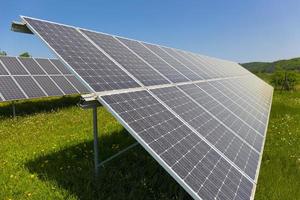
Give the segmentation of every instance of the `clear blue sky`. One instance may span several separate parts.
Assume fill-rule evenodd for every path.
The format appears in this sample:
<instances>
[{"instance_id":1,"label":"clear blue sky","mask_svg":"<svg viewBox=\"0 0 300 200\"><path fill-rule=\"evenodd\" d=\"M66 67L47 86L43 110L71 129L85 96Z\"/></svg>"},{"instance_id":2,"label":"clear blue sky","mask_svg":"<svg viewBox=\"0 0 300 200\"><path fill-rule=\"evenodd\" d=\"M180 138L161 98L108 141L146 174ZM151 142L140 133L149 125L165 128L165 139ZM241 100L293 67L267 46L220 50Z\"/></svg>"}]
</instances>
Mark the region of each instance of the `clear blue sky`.
<instances>
[{"instance_id":1,"label":"clear blue sky","mask_svg":"<svg viewBox=\"0 0 300 200\"><path fill-rule=\"evenodd\" d=\"M286 58L300 57L300 0L293 0L174 0L98 0L83 0L79 1L71 0L29 0L25 1L13 0L6 0L1 2L0 17L0 49L11 55L17 55L24 51L28 51L32 56L47 57L54 56L42 42L36 36L10 32L10 25L13 20L19 21L19 15L25 15L48 20L82 27L141 40L165 45L213 56L241 62L252 61L269 61Z\"/></svg>"}]
</instances>

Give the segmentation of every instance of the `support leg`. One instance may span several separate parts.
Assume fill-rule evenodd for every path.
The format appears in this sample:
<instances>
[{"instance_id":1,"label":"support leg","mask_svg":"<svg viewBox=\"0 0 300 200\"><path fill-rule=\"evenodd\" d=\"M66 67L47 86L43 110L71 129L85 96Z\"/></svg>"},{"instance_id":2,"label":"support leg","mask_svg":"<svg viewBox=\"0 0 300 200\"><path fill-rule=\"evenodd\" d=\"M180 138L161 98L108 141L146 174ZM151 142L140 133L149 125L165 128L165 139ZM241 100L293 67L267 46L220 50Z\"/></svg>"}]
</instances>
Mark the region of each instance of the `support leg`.
<instances>
[{"instance_id":1,"label":"support leg","mask_svg":"<svg viewBox=\"0 0 300 200\"><path fill-rule=\"evenodd\" d=\"M12 110L13 118L17 117L16 116L16 112L15 103L13 100L12 105Z\"/></svg>"},{"instance_id":2,"label":"support leg","mask_svg":"<svg viewBox=\"0 0 300 200\"><path fill-rule=\"evenodd\" d=\"M99 152L98 143L98 133L97 116L97 106L94 106L93 109L93 126L94 142L94 161L95 173L95 177L97 178L99 174L99 170L98 166L99 162L99 154L98 150Z\"/></svg>"}]
</instances>

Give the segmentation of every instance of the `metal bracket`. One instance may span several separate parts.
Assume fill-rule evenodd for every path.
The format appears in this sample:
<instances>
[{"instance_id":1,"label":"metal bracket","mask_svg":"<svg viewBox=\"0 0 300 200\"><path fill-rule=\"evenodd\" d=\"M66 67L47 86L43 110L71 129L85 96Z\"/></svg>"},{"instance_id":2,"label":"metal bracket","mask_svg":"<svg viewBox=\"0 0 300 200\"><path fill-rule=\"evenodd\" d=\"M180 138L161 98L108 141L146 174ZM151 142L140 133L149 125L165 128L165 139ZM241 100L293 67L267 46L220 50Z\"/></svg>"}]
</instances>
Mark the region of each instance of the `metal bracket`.
<instances>
[{"instance_id":1,"label":"metal bracket","mask_svg":"<svg viewBox=\"0 0 300 200\"><path fill-rule=\"evenodd\" d=\"M126 152L139 144L138 142L135 143L130 145L124 149L115 154L103 161L98 164L98 167L105 166L103 165L115 158Z\"/></svg>"},{"instance_id":2,"label":"metal bracket","mask_svg":"<svg viewBox=\"0 0 300 200\"><path fill-rule=\"evenodd\" d=\"M97 95L95 94L88 94L86 95L82 95L79 104L79 106L84 109L93 109L93 125L94 145L94 159L95 177L97 178L99 174L99 167L103 166L108 162L124 153L129 150L138 145L138 142L135 143L130 145L124 149L113 155L105 160L101 162L99 160L99 152L98 137L97 108L97 107L101 106L101 104L97 99Z\"/></svg>"},{"instance_id":3,"label":"metal bracket","mask_svg":"<svg viewBox=\"0 0 300 200\"><path fill-rule=\"evenodd\" d=\"M29 34L33 34L33 32L29 29L25 23L13 21L11 25L11 29L12 31L17 32Z\"/></svg>"}]
</instances>

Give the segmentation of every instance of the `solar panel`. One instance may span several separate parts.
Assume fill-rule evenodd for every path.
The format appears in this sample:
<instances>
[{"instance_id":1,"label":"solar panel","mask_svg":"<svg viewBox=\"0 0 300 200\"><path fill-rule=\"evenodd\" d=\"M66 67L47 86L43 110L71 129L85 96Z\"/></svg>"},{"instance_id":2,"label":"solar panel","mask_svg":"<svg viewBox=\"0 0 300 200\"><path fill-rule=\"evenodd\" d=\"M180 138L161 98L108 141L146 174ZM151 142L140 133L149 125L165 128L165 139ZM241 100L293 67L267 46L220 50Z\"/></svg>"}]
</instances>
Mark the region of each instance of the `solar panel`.
<instances>
[{"instance_id":1,"label":"solar panel","mask_svg":"<svg viewBox=\"0 0 300 200\"><path fill-rule=\"evenodd\" d=\"M203 90L201 89L201 85L192 84L188 85L183 85L178 87L181 89L187 94L196 102L217 118L223 123L237 134L252 146L258 151L260 152L262 146L263 140L263 136L260 135L254 130L244 122L236 116L229 110L223 105L216 101L216 100Z\"/></svg>"},{"instance_id":2,"label":"solar panel","mask_svg":"<svg viewBox=\"0 0 300 200\"><path fill-rule=\"evenodd\" d=\"M5 65L7 70L8 70L11 75L28 75L28 73L20 63L17 59L16 57L11 57L1 56L0 59L4 65Z\"/></svg>"},{"instance_id":3,"label":"solar panel","mask_svg":"<svg viewBox=\"0 0 300 200\"><path fill-rule=\"evenodd\" d=\"M19 58L15 57L3 56L0 60L0 76L3 84L0 88L0 101L6 101L24 99L37 98L49 96L59 96L71 94L82 94L90 92L84 84L80 81L72 74L70 74L70 70L65 69L64 64L58 60L54 59L34 58Z\"/></svg>"},{"instance_id":4,"label":"solar panel","mask_svg":"<svg viewBox=\"0 0 300 200\"><path fill-rule=\"evenodd\" d=\"M126 39L120 37L116 37L125 44L142 58L146 61L172 82L175 83L182 82L186 82L190 80L186 78L186 77L163 60L148 49L139 42L137 41Z\"/></svg>"},{"instance_id":5,"label":"solar panel","mask_svg":"<svg viewBox=\"0 0 300 200\"><path fill-rule=\"evenodd\" d=\"M132 135L191 196L196 199L253 199L255 191L265 137L272 98L273 89L236 63L229 61L204 56L189 52L110 35L46 21L31 18L23 17L24 21L31 30L45 41L52 50L81 78L81 82L87 83L96 93L100 102L117 118ZM76 84L67 76L68 81L72 84Z\"/></svg>"},{"instance_id":6,"label":"solar panel","mask_svg":"<svg viewBox=\"0 0 300 200\"><path fill-rule=\"evenodd\" d=\"M45 72L37 63L33 58L18 58L20 61L30 74L35 75L42 75L46 74Z\"/></svg>"},{"instance_id":7,"label":"solar panel","mask_svg":"<svg viewBox=\"0 0 300 200\"><path fill-rule=\"evenodd\" d=\"M26 97L23 92L22 92L20 88L13 79L12 77L6 76L0 76L0 94L2 101L9 100L13 100L26 98Z\"/></svg>"},{"instance_id":8,"label":"solar panel","mask_svg":"<svg viewBox=\"0 0 300 200\"><path fill-rule=\"evenodd\" d=\"M4 67L4 66L1 62L0 60L0 75L9 75L5 68Z\"/></svg>"},{"instance_id":9,"label":"solar panel","mask_svg":"<svg viewBox=\"0 0 300 200\"><path fill-rule=\"evenodd\" d=\"M106 106L113 110L118 119L130 130L132 134L157 161L185 188L196 198L209 199L215 198L236 199L241 198L245 195L250 196L253 184L242 174L237 170L204 141L173 114L149 93L145 91L138 92L118 94L100 97Z\"/></svg>"},{"instance_id":10,"label":"solar panel","mask_svg":"<svg viewBox=\"0 0 300 200\"><path fill-rule=\"evenodd\" d=\"M239 167L243 172L246 168L247 170L246 174L254 180L256 174L256 170L258 163L259 157L259 153L253 149L251 145L245 142L233 132L227 128L223 125L216 119L197 104L176 87L169 87L167 88L163 88L152 90L153 93L157 96L165 103L184 120L190 125L200 134L204 137L221 152L229 159ZM248 171L249 168L253 171Z\"/></svg>"},{"instance_id":11,"label":"solar panel","mask_svg":"<svg viewBox=\"0 0 300 200\"><path fill-rule=\"evenodd\" d=\"M61 75L60 71L48 60L50 59L38 58L36 60L39 64L44 70L47 74L52 75Z\"/></svg>"},{"instance_id":12,"label":"solar panel","mask_svg":"<svg viewBox=\"0 0 300 200\"><path fill-rule=\"evenodd\" d=\"M64 64L60 61L56 59L50 59L50 61L61 73L66 75L67 74L74 74L69 70L68 70Z\"/></svg>"},{"instance_id":13,"label":"solar panel","mask_svg":"<svg viewBox=\"0 0 300 200\"><path fill-rule=\"evenodd\" d=\"M32 27L38 31L40 36L44 38L54 51L63 59L65 63L72 67L75 72L83 78L86 83L95 91L101 91L139 87L139 84L121 69L102 52L78 32L75 28L67 26L63 26L56 24L26 18Z\"/></svg>"},{"instance_id":14,"label":"solar panel","mask_svg":"<svg viewBox=\"0 0 300 200\"><path fill-rule=\"evenodd\" d=\"M146 86L153 85L158 85L165 84L169 83L164 77L154 70L131 51L126 47L119 42L116 38L112 36L85 30L81 30L86 36L90 38L93 42L107 53L116 61L121 65L141 82Z\"/></svg>"},{"instance_id":15,"label":"solar panel","mask_svg":"<svg viewBox=\"0 0 300 200\"><path fill-rule=\"evenodd\" d=\"M16 76L15 79L16 81L20 86L28 97L29 98L35 98L42 97L46 96L46 94L38 85L34 80L32 77L28 76Z\"/></svg>"},{"instance_id":16,"label":"solar panel","mask_svg":"<svg viewBox=\"0 0 300 200\"><path fill-rule=\"evenodd\" d=\"M185 56L183 57L176 51L170 48L165 47L161 47L163 50L167 52L167 53L175 58L181 63L195 73L200 77L203 79L208 79L213 78L208 74L208 70L200 68L201 66L197 65L199 66L194 65L193 63L188 60L187 60Z\"/></svg>"},{"instance_id":17,"label":"solar panel","mask_svg":"<svg viewBox=\"0 0 300 200\"><path fill-rule=\"evenodd\" d=\"M63 92L58 86L50 77L46 76L34 76L34 78L44 90L47 94L49 96L61 96L65 94Z\"/></svg>"},{"instance_id":18,"label":"solar panel","mask_svg":"<svg viewBox=\"0 0 300 200\"><path fill-rule=\"evenodd\" d=\"M90 92L75 76L65 76L65 77L81 94L90 93Z\"/></svg>"},{"instance_id":19,"label":"solar panel","mask_svg":"<svg viewBox=\"0 0 300 200\"><path fill-rule=\"evenodd\" d=\"M65 94L77 94L78 92L75 88L65 77L61 76L51 76L52 80L54 80L55 83L62 89Z\"/></svg>"},{"instance_id":20,"label":"solar panel","mask_svg":"<svg viewBox=\"0 0 300 200\"><path fill-rule=\"evenodd\" d=\"M145 43L142 44L145 46L157 55L174 68L190 80L194 81L199 80L203 79L202 78L194 72L192 71L177 60L161 49L159 46Z\"/></svg>"}]
</instances>

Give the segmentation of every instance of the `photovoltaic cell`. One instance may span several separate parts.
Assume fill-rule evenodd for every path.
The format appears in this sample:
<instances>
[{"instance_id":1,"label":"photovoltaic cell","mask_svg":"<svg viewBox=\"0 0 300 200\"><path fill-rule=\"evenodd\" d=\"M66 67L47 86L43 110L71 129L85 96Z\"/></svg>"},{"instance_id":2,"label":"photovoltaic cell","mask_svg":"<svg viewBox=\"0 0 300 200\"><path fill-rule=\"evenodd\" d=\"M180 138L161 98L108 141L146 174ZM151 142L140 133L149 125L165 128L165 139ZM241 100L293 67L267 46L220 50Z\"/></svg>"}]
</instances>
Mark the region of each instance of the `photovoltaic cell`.
<instances>
[{"instance_id":1,"label":"photovoltaic cell","mask_svg":"<svg viewBox=\"0 0 300 200\"><path fill-rule=\"evenodd\" d=\"M26 98L26 97L22 91L20 89L12 78L8 76L0 76L0 96L2 96L1 99L3 99L7 101L9 100L13 100L22 99Z\"/></svg>"},{"instance_id":2,"label":"photovoltaic cell","mask_svg":"<svg viewBox=\"0 0 300 200\"><path fill-rule=\"evenodd\" d=\"M226 86L222 84L222 81L213 81L209 83L214 86L218 91L215 92L217 93L212 92L216 95L221 92L223 94L221 94L217 97L220 98L220 96L227 96L222 98L227 99L231 99L225 103L221 102L228 108L232 111L238 116L250 125L255 129L261 134L263 135L265 130L268 116L264 113L259 110L255 107L254 107L246 101L236 94L230 90L230 87L226 87Z\"/></svg>"},{"instance_id":3,"label":"photovoltaic cell","mask_svg":"<svg viewBox=\"0 0 300 200\"><path fill-rule=\"evenodd\" d=\"M65 60L67 64L71 66L95 91L99 91L131 88L140 86L135 81L101 52L91 43L78 32L74 27L64 26L52 23L24 17L25 19L30 25L48 44L51 48Z\"/></svg>"},{"instance_id":4,"label":"photovoltaic cell","mask_svg":"<svg viewBox=\"0 0 300 200\"><path fill-rule=\"evenodd\" d=\"M71 84L75 87L76 87L76 88L79 92L83 94L85 93L89 93L90 91L85 87L84 86L75 76L66 76L66 77Z\"/></svg>"},{"instance_id":5,"label":"photovoltaic cell","mask_svg":"<svg viewBox=\"0 0 300 200\"><path fill-rule=\"evenodd\" d=\"M148 48L161 58L164 60L170 65L174 68L176 69L189 79L193 81L199 80L203 79L195 73L179 62L171 56L164 51L158 46L150 44L145 43L141 43Z\"/></svg>"},{"instance_id":6,"label":"photovoltaic cell","mask_svg":"<svg viewBox=\"0 0 300 200\"><path fill-rule=\"evenodd\" d=\"M91 92L72 74L68 71L63 69L64 65L59 61L55 59L51 59L51 63L52 62L58 65L61 71L59 75L52 80L47 72L53 73L57 73L58 71L53 70L54 66L49 62L49 59L38 59L40 64L33 58L24 58L10 57L8 56L4 58L6 65L4 65L0 62L0 76L5 78L2 78L2 84L4 84L0 89L0 101L5 101L22 99L39 98L47 96L60 96L64 95L81 93L82 94ZM18 75L9 74L5 68L10 69L14 69L14 72ZM20 75L21 69L26 69L30 74ZM14 66L10 66L11 63ZM1 72L2 68L4 72ZM56 84L55 81L59 81ZM45 71L42 69L47 69Z\"/></svg>"},{"instance_id":7,"label":"photovoltaic cell","mask_svg":"<svg viewBox=\"0 0 300 200\"><path fill-rule=\"evenodd\" d=\"M202 106L226 125L253 147L259 152L261 150L263 142L263 137L250 128L250 127L241 120L234 115L221 104L216 101L204 91L198 86L194 84L191 84L187 85L183 85L178 87L181 89L186 93L195 101Z\"/></svg>"},{"instance_id":8,"label":"photovoltaic cell","mask_svg":"<svg viewBox=\"0 0 300 200\"><path fill-rule=\"evenodd\" d=\"M28 74L24 68L19 62L16 57L11 57L1 56L0 59L12 76L13 75L26 75Z\"/></svg>"},{"instance_id":9,"label":"photovoltaic cell","mask_svg":"<svg viewBox=\"0 0 300 200\"><path fill-rule=\"evenodd\" d=\"M204 91L205 91L215 99L219 102L222 102L223 105L234 114L255 130L260 134L263 135L263 133L265 129L264 124L252 115L242 107L235 102L234 97L230 98L230 97L226 95L226 91L221 91L216 87L213 86L217 85L217 81L213 81L209 83L203 83L199 84ZM219 83L218 86L219 88Z\"/></svg>"},{"instance_id":10,"label":"photovoltaic cell","mask_svg":"<svg viewBox=\"0 0 300 200\"><path fill-rule=\"evenodd\" d=\"M252 190L253 184L247 179L237 170L224 159L195 133L169 111L146 91L139 91L139 92L119 94L101 97L102 101L113 110L124 123L132 129L131 134L140 141L143 145L161 164L165 169L169 169L169 173L178 180L181 185L188 185L188 190L195 198L210 199L240 199L244 196L250 196Z\"/></svg>"},{"instance_id":11,"label":"photovoltaic cell","mask_svg":"<svg viewBox=\"0 0 300 200\"><path fill-rule=\"evenodd\" d=\"M254 180L259 159L259 154L248 144L244 142L239 138L232 132L215 119L214 119L212 115L207 112L194 102L187 96L185 94L175 87L169 87L167 88L155 89L151 91L157 96L182 118L184 120L195 129L198 133L204 137L230 160L234 163L243 171L250 177Z\"/></svg>"},{"instance_id":12,"label":"photovoltaic cell","mask_svg":"<svg viewBox=\"0 0 300 200\"><path fill-rule=\"evenodd\" d=\"M68 81L65 77L61 76L51 76L51 77L55 82L63 91L66 94L75 94L79 92L68 82Z\"/></svg>"},{"instance_id":13,"label":"photovoltaic cell","mask_svg":"<svg viewBox=\"0 0 300 200\"><path fill-rule=\"evenodd\" d=\"M198 66L203 66L201 67L206 68L208 73L211 73L211 76L214 77L214 76L217 77L226 77L227 75L223 73L222 73L217 69L213 67L207 63L195 57L195 55L193 53L185 51L178 51L179 54L180 52L180 54L191 62Z\"/></svg>"},{"instance_id":14,"label":"photovoltaic cell","mask_svg":"<svg viewBox=\"0 0 300 200\"><path fill-rule=\"evenodd\" d=\"M200 77L203 79L208 79L213 78L207 73L208 71L196 66L184 57L183 57L174 50L170 48L164 47L160 47L170 55L177 59L177 60L183 64L195 73ZM215 78L217 77L213 77Z\"/></svg>"},{"instance_id":15,"label":"photovoltaic cell","mask_svg":"<svg viewBox=\"0 0 300 200\"><path fill-rule=\"evenodd\" d=\"M52 80L47 76L34 76L34 78L44 90L47 94L49 96L60 96L64 95L64 94Z\"/></svg>"},{"instance_id":16,"label":"photovoltaic cell","mask_svg":"<svg viewBox=\"0 0 300 200\"><path fill-rule=\"evenodd\" d=\"M129 47L129 48L135 52L157 70L171 81L171 82L175 83L182 82L186 82L190 80L188 79L173 68L163 60L159 57L157 56L139 42L132 40L131 40L118 37L117 38Z\"/></svg>"},{"instance_id":17,"label":"photovoltaic cell","mask_svg":"<svg viewBox=\"0 0 300 200\"><path fill-rule=\"evenodd\" d=\"M146 86L153 85L158 85L170 83L166 79L154 70L133 53L125 47L117 40L112 36L94 32L84 30L80 30L87 36L95 43L107 53L115 60L134 76L141 82Z\"/></svg>"},{"instance_id":18,"label":"photovoltaic cell","mask_svg":"<svg viewBox=\"0 0 300 200\"><path fill-rule=\"evenodd\" d=\"M58 70L63 74L72 74L68 68L67 70L67 67L60 61L56 59L50 59L51 63L55 65Z\"/></svg>"},{"instance_id":19,"label":"photovoltaic cell","mask_svg":"<svg viewBox=\"0 0 300 200\"><path fill-rule=\"evenodd\" d=\"M30 74L35 75L42 75L46 74L33 58L18 58L20 61Z\"/></svg>"},{"instance_id":20,"label":"photovoltaic cell","mask_svg":"<svg viewBox=\"0 0 300 200\"><path fill-rule=\"evenodd\" d=\"M0 61L0 75L8 75L8 73L5 69L3 65L2 65Z\"/></svg>"},{"instance_id":21,"label":"photovoltaic cell","mask_svg":"<svg viewBox=\"0 0 300 200\"><path fill-rule=\"evenodd\" d=\"M47 74L54 75L61 75L61 74L51 62L47 59L41 58L37 58L36 60L39 64L47 73Z\"/></svg>"},{"instance_id":22,"label":"photovoltaic cell","mask_svg":"<svg viewBox=\"0 0 300 200\"><path fill-rule=\"evenodd\" d=\"M28 76L16 76L15 79L23 90L27 95L30 98L45 97L46 95L40 88L37 84L33 79L32 77Z\"/></svg>"}]
</instances>

